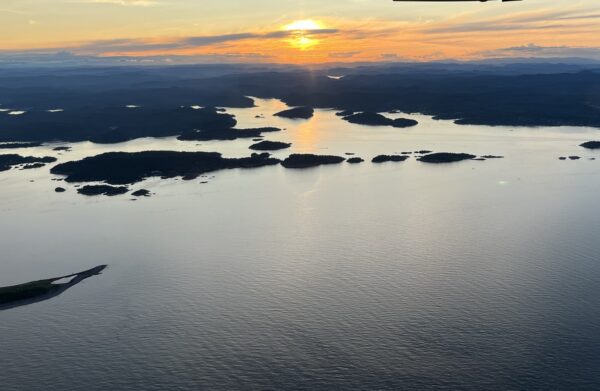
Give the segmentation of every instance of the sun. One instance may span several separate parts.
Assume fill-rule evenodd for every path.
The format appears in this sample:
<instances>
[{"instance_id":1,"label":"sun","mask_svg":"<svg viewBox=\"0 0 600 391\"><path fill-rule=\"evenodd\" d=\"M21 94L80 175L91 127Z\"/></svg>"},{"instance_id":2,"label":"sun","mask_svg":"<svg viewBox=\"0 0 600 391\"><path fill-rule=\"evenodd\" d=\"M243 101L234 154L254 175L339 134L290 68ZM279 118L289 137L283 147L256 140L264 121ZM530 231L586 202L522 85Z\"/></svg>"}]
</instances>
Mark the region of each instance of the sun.
<instances>
[{"instance_id":1,"label":"sun","mask_svg":"<svg viewBox=\"0 0 600 391\"><path fill-rule=\"evenodd\" d=\"M317 21L308 19L309 20L297 20L283 26L282 29L289 32L289 39L287 39L288 44L296 49L307 50L311 49L320 43L320 41L311 37L311 31L324 29L323 24Z\"/></svg>"},{"instance_id":2,"label":"sun","mask_svg":"<svg viewBox=\"0 0 600 391\"><path fill-rule=\"evenodd\" d=\"M284 31L306 31L323 29L323 25L320 22L308 19L309 20L299 20L283 26Z\"/></svg>"}]
</instances>

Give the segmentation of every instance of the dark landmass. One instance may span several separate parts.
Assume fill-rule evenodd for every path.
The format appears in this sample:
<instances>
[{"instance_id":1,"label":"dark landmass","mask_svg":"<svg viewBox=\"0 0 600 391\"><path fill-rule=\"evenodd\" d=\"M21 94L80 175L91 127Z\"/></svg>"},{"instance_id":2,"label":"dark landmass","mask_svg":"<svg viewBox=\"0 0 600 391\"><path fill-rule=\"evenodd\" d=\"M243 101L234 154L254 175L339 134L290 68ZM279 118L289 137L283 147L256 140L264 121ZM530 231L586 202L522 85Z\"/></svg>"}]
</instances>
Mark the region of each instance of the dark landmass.
<instances>
[{"instance_id":1,"label":"dark landmass","mask_svg":"<svg viewBox=\"0 0 600 391\"><path fill-rule=\"evenodd\" d=\"M412 127L418 125L418 121L412 119L402 118L396 118L398 119L393 119L392 126L398 128L405 128Z\"/></svg>"},{"instance_id":2,"label":"dark landmass","mask_svg":"<svg viewBox=\"0 0 600 391\"><path fill-rule=\"evenodd\" d=\"M108 185L87 185L77 189L77 193L88 196L95 196L99 195L114 196L124 194L130 191L128 188L124 186L117 187Z\"/></svg>"},{"instance_id":3,"label":"dark landmass","mask_svg":"<svg viewBox=\"0 0 600 391\"><path fill-rule=\"evenodd\" d=\"M253 150L266 151L272 151L284 149L291 147L292 143L288 143L273 141L269 141L265 140L252 145L249 148Z\"/></svg>"},{"instance_id":4,"label":"dark landmass","mask_svg":"<svg viewBox=\"0 0 600 391\"><path fill-rule=\"evenodd\" d=\"M580 145L582 147L589 149L600 149L600 141L589 141L591 142L586 142Z\"/></svg>"},{"instance_id":5,"label":"dark landmass","mask_svg":"<svg viewBox=\"0 0 600 391\"><path fill-rule=\"evenodd\" d=\"M347 162L351 164L356 164L364 162L364 159L363 159L359 157L352 157L348 159L347 158Z\"/></svg>"},{"instance_id":6,"label":"dark landmass","mask_svg":"<svg viewBox=\"0 0 600 391\"><path fill-rule=\"evenodd\" d=\"M308 119L314 116L314 108L303 106L305 107L297 107L279 112L273 115L276 116L291 119Z\"/></svg>"},{"instance_id":7,"label":"dark landmass","mask_svg":"<svg viewBox=\"0 0 600 391\"><path fill-rule=\"evenodd\" d=\"M194 130L183 133L177 138L182 141L192 141L231 140L235 140L241 138L255 138L261 136L263 132L274 132L282 130L275 127L263 127L261 128L240 129L230 128L202 130Z\"/></svg>"},{"instance_id":8,"label":"dark landmass","mask_svg":"<svg viewBox=\"0 0 600 391\"><path fill-rule=\"evenodd\" d=\"M0 149L10 149L25 148L38 147L42 145L42 143L34 142L15 142L13 143L0 143Z\"/></svg>"},{"instance_id":9,"label":"dark landmass","mask_svg":"<svg viewBox=\"0 0 600 391\"><path fill-rule=\"evenodd\" d=\"M375 163L396 162L402 162L408 159L409 157L410 156L402 155L378 155L372 159L372 162Z\"/></svg>"},{"instance_id":10,"label":"dark landmass","mask_svg":"<svg viewBox=\"0 0 600 391\"><path fill-rule=\"evenodd\" d=\"M47 164L43 163L32 163L30 164L26 164L22 166L21 170L34 169L40 168L45 166Z\"/></svg>"},{"instance_id":11,"label":"dark landmass","mask_svg":"<svg viewBox=\"0 0 600 391\"><path fill-rule=\"evenodd\" d=\"M67 151L65 152L71 151L72 148L68 146L58 146L52 149L55 151Z\"/></svg>"},{"instance_id":12,"label":"dark landmass","mask_svg":"<svg viewBox=\"0 0 600 391\"><path fill-rule=\"evenodd\" d=\"M213 107L251 107L255 104L248 96L281 99L290 106L334 109L348 115L358 112L386 112L397 110L408 113L421 113L466 124L518 126L583 126L600 127L600 68L597 64L585 66L566 63L552 64L528 61L502 64L466 63L399 63L336 69L309 69L270 66L197 65L164 67L120 66L27 67L3 65L0 75L0 94L6 107L27 109L27 116L0 115L0 141L14 142L75 141L117 142L142 137L158 137L177 136L193 130L230 129L235 126L235 118L219 111ZM337 70L345 72L345 77L339 80L331 80L326 74ZM60 106L64 112L49 113L45 110ZM140 106L134 110L124 107L132 102ZM192 105L204 106L199 110L190 109Z\"/></svg>"},{"instance_id":13,"label":"dark landmass","mask_svg":"<svg viewBox=\"0 0 600 391\"><path fill-rule=\"evenodd\" d=\"M134 153L118 152L113 152L85 158L79 161L66 162L55 166L51 169L51 173L66 176L65 181L70 182L93 182L98 181L116 185L132 184L150 177L172 178L177 177L185 177L194 178L206 173L224 169L243 168L252 168L278 164L280 160L273 158L267 153L258 154L254 153L249 157L241 158L223 158L221 154L216 152L186 152L164 151L147 151Z\"/></svg>"},{"instance_id":14,"label":"dark landmass","mask_svg":"<svg viewBox=\"0 0 600 391\"><path fill-rule=\"evenodd\" d=\"M77 110L73 109L67 112L51 113L44 111L29 110L26 116L0 116L0 141L9 141L17 139L24 141L38 142L49 141L65 141L69 142L84 141L91 141L97 143L117 143L143 137L163 137L174 136L197 129L209 132L213 135L211 139L220 139L217 132L222 131L226 134L238 123L232 115L220 113L213 108L205 108L197 110L189 108L163 108L141 107L134 110L123 107L107 107L95 108L86 106Z\"/></svg>"},{"instance_id":15,"label":"dark landmass","mask_svg":"<svg viewBox=\"0 0 600 391\"><path fill-rule=\"evenodd\" d=\"M66 189L61 187L56 187L55 190L55 192L60 193L66 192Z\"/></svg>"},{"instance_id":16,"label":"dark landmass","mask_svg":"<svg viewBox=\"0 0 600 391\"><path fill-rule=\"evenodd\" d=\"M141 189L130 193L133 195L131 196L140 197L149 197L151 196L151 192L149 190L145 189Z\"/></svg>"},{"instance_id":17,"label":"dark landmass","mask_svg":"<svg viewBox=\"0 0 600 391\"><path fill-rule=\"evenodd\" d=\"M53 157L42 157L22 156L15 154L7 154L3 155L0 155L0 171L5 171L10 169L14 167L14 166L31 164L38 163L42 164L55 162L57 159Z\"/></svg>"},{"instance_id":18,"label":"dark landmass","mask_svg":"<svg viewBox=\"0 0 600 391\"><path fill-rule=\"evenodd\" d=\"M477 157L474 155L463 153L450 153L442 152L440 153L435 153L426 155L418 158L419 161L427 163L448 163L457 162L465 160L471 160Z\"/></svg>"},{"instance_id":19,"label":"dark landmass","mask_svg":"<svg viewBox=\"0 0 600 391\"><path fill-rule=\"evenodd\" d=\"M392 120L378 113L366 112L361 113L353 114L343 117L343 119L351 123L364 125L371 126L387 126L392 124Z\"/></svg>"},{"instance_id":20,"label":"dark landmass","mask_svg":"<svg viewBox=\"0 0 600 391\"><path fill-rule=\"evenodd\" d=\"M268 83L256 78L247 85L248 95L260 97L276 97L293 106L305 105L320 108L368 112L385 112L396 109L406 113L422 113L440 119L454 120L460 124L519 126L591 126L600 127L600 94L595 87L600 84L600 72L593 70L581 71L575 67L565 73L565 68L531 65L527 72L517 65L493 69L473 65L440 67L434 70L427 65L404 64L395 68L391 67L384 72L379 68L358 68L342 79L334 81L301 73L271 72ZM537 74L531 74L531 69L545 70ZM494 102L494 104L482 104L482 102Z\"/></svg>"},{"instance_id":21,"label":"dark landmass","mask_svg":"<svg viewBox=\"0 0 600 391\"><path fill-rule=\"evenodd\" d=\"M299 169L304 168L308 168L317 166L321 165L338 164L346 160L345 158L337 156L327 155L301 154L293 154L281 162L281 165L287 168Z\"/></svg>"},{"instance_id":22,"label":"dark landmass","mask_svg":"<svg viewBox=\"0 0 600 391\"><path fill-rule=\"evenodd\" d=\"M76 274L36 281L18 285L0 288L0 310L5 310L35 303L50 299L57 296L86 279L99 274L108 266L102 265ZM70 282L62 283L54 283L67 278L71 278Z\"/></svg>"},{"instance_id":23,"label":"dark landmass","mask_svg":"<svg viewBox=\"0 0 600 391\"><path fill-rule=\"evenodd\" d=\"M402 128L414 126L418 124L418 122L414 120L402 118L396 119L391 119L384 116L378 113L372 112L363 112L361 113L353 114L342 118L351 123L370 126L391 126L399 128Z\"/></svg>"}]
</instances>

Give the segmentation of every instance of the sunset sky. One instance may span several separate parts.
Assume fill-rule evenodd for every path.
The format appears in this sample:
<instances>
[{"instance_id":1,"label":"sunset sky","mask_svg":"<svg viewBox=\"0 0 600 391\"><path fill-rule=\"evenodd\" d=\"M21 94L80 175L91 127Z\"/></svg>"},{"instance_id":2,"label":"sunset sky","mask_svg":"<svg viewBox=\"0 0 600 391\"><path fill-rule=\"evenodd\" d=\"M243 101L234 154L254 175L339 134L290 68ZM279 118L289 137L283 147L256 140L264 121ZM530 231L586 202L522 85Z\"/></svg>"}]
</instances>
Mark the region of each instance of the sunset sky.
<instances>
[{"instance_id":1,"label":"sunset sky","mask_svg":"<svg viewBox=\"0 0 600 391\"><path fill-rule=\"evenodd\" d=\"M0 54L69 52L76 55L97 56L191 56L199 61L303 63L460 59L474 59L496 57L582 57L600 59L600 0L525 0L521 2L455 3L398 3L391 0L168 0L1 0L0 5Z\"/></svg>"}]
</instances>

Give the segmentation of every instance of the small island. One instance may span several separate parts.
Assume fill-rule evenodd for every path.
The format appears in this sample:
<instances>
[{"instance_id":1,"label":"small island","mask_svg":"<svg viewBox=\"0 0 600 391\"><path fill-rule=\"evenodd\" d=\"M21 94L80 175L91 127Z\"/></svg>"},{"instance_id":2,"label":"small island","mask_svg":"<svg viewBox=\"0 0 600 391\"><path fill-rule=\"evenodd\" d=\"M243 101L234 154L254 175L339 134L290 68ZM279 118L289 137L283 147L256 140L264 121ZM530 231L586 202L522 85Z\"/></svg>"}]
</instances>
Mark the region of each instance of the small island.
<instances>
[{"instance_id":1,"label":"small island","mask_svg":"<svg viewBox=\"0 0 600 391\"><path fill-rule=\"evenodd\" d=\"M88 196L95 196L99 195L114 196L124 194L130 190L128 188L123 186L119 187L116 187L108 185L87 185L77 189L77 193Z\"/></svg>"},{"instance_id":2,"label":"small island","mask_svg":"<svg viewBox=\"0 0 600 391\"><path fill-rule=\"evenodd\" d=\"M249 149L263 151L272 151L285 149L289 148L293 144L282 142L264 140L266 141L261 141L257 143L250 146Z\"/></svg>"},{"instance_id":3,"label":"small island","mask_svg":"<svg viewBox=\"0 0 600 391\"><path fill-rule=\"evenodd\" d=\"M49 279L34 281L28 283L0 288L0 310L4 310L35 303L53 298L86 279L99 274L108 267L105 265L101 265L79 273ZM67 282L61 283L58 281L69 279Z\"/></svg>"},{"instance_id":4,"label":"small island","mask_svg":"<svg viewBox=\"0 0 600 391\"><path fill-rule=\"evenodd\" d=\"M372 162L375 163L396 162L402 162L408 159L410 157L406 155L378 155L372 159Z\"/></svg>"},{"instance_id":5,"label":"small island","mask_svg":"<svg viewBox=\"0 0 600 391\"><path fill-rule=\"evenodd\" d=\"M471 154L463 153L455 153L442 152L438 153L434 153L423 156L417 159L420 161L426 163L431 163L436 164L457 162L467 160L472 160L476 158L476 156Z\"/></svg>"},{"instance_id":6,"label":"small island","mask_svg":"<svg viewBox=\"0 0 600 391\"><path fill-rule=\"evenodd\" d=\"M589 149L600 149L600 141L588 141L590 142L586 142L580 145L581 147Z\"/></svg>"},{"instance_id":7,"label":"small island","mask_svg":"<svg viewBox=\"0 0 600 391\"><path fill-rule=\"evenodd\" d=\"M53 157L41 157L23 156L16 154L7 154L3 155L0 155L0 171L6 171L16 166L38 164L36 167L26 167L29 168L35 168L43 166L48 163L56 162L57 159ZM41 164L41 166L38 165Z\"/></svg>"},{"instance_id":8,"label":"small island","mask_svg":"<svg viewBox=\"0 0 600 391\"><path fill-rule=\"evenodd\" d=\"M364 159L363 159L359 157L352 157L348 159L347 158L347 163L354 164L356 164L364 162Z\"/></svg>"},{"instance_id":9,"label":"small island","mask_svg":"<svg viewBox=\"0 0 600 391\"><path fill-rule=\"evenodd\" d=\"M392 120L392 126L396 128L405 128L412 127L418 125L418 121L412 119L404 118L398 118Z\"/></svg>"},{"instance_id":10,"label":"small island","mask_svg":"<svg viewBox=\"0 0 600 391\"><path fill-rule=\"evenodd\" d=\"M26 164L22 166L21 165L21 170L35 169L44 167L45 165L45 163L29 163L31 164Z\"/></svg>"},{"instance_id":11,"label":"small island","mask_svg":"<svg viewBox=\"0 0 600 391\"><path fill-rule=\"evenodd\" d=\"M369 126L390 126L398 128L405 128L415 126L419 123L415 120L403 118L393 119L388 118L378 113L370 112L362 112L360 113L354 114L343 117L344 120L351 123Z\"/></svg>"},{"instance_id":12,"label":"small island","mask_svg":"<svg viewBox=\"0 0 600 391\"><path fill-rule=\"evenodd\" d=\"M299 169L304 168L308 168L317 166L321 165L338 164L346 160L345 158L337 156L327 155L301 154L293 154L281 162L281 165L286 168Z\"/></svg>"},{"instance_id":13,"label":"small island","mask_svg":"<svg viewBox=\"0 0 600 391\"><path fill-rule=\"evenodd\" d=\"M291 119L308 119L312 118L314 114L314 108L303 106L305 107L298 107L282 111L274 114L274 116Z\"/></svg>"},{"instance_id":14,"label":"small island","mask_svg":"<svg viewBox=\"0 0 600 391\"><path fill-rule=\"evenodd\" d=\"M149 190L145 189L139 189L139 190L132 192L131 195L135 197L149 197L151 196L151 192Z\"/></svg>"}]
</instances>

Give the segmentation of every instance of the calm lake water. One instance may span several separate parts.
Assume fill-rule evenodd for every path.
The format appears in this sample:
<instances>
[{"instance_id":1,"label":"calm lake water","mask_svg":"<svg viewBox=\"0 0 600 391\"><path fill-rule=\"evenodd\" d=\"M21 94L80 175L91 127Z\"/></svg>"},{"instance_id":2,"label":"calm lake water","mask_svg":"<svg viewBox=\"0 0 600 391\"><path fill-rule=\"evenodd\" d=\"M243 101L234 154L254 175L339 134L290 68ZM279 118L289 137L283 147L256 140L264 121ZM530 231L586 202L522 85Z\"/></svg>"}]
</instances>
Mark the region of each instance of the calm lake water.
<instances>
[{"instance_id":1,"label":"calm lake water","mask_svg":"<svg viewBox=\"0 0 600 391\"><path fill-rule=\"evenodd\" d=\"M310 121L293 121L270 116L285 106L274 100L258 100L256 109L232 109L242 127L277 126L288 128L265 138L294 143L291 150L275 153L282 157L296 151L340 155L349 151L369 160L361 165L344 164L305 170L287 170L279 166L217 172L208 182L152 179L131 188L147 188L157 195L134 202L128 196L88 198L77 194L70 184L63 195L52 190L64 182L52 181L47 168L0 173L0 286L72 273L106 263L109 269L51 300L0 312L0 390L182 390L285 389L290 390L377 389L598 389L600 385L600 152L585 151L577 144L600 138L598 129L462 126L414 114L421 124L411 129L373 128L348 124L329 111L318 111ZM153 149L218 151L227 156L246 156L251 140L194 143L167 139L144 139L116 145L73 144L73 151L59 155L54 146L2 152L58 156L62 162L111 150L131 151ZM433 165L410 161L377 165L369 162L374 155L419 149L504 155L506 159ZM558 156L581 155L580 161L559 161Z\"/></svg>"}]
</instances>

